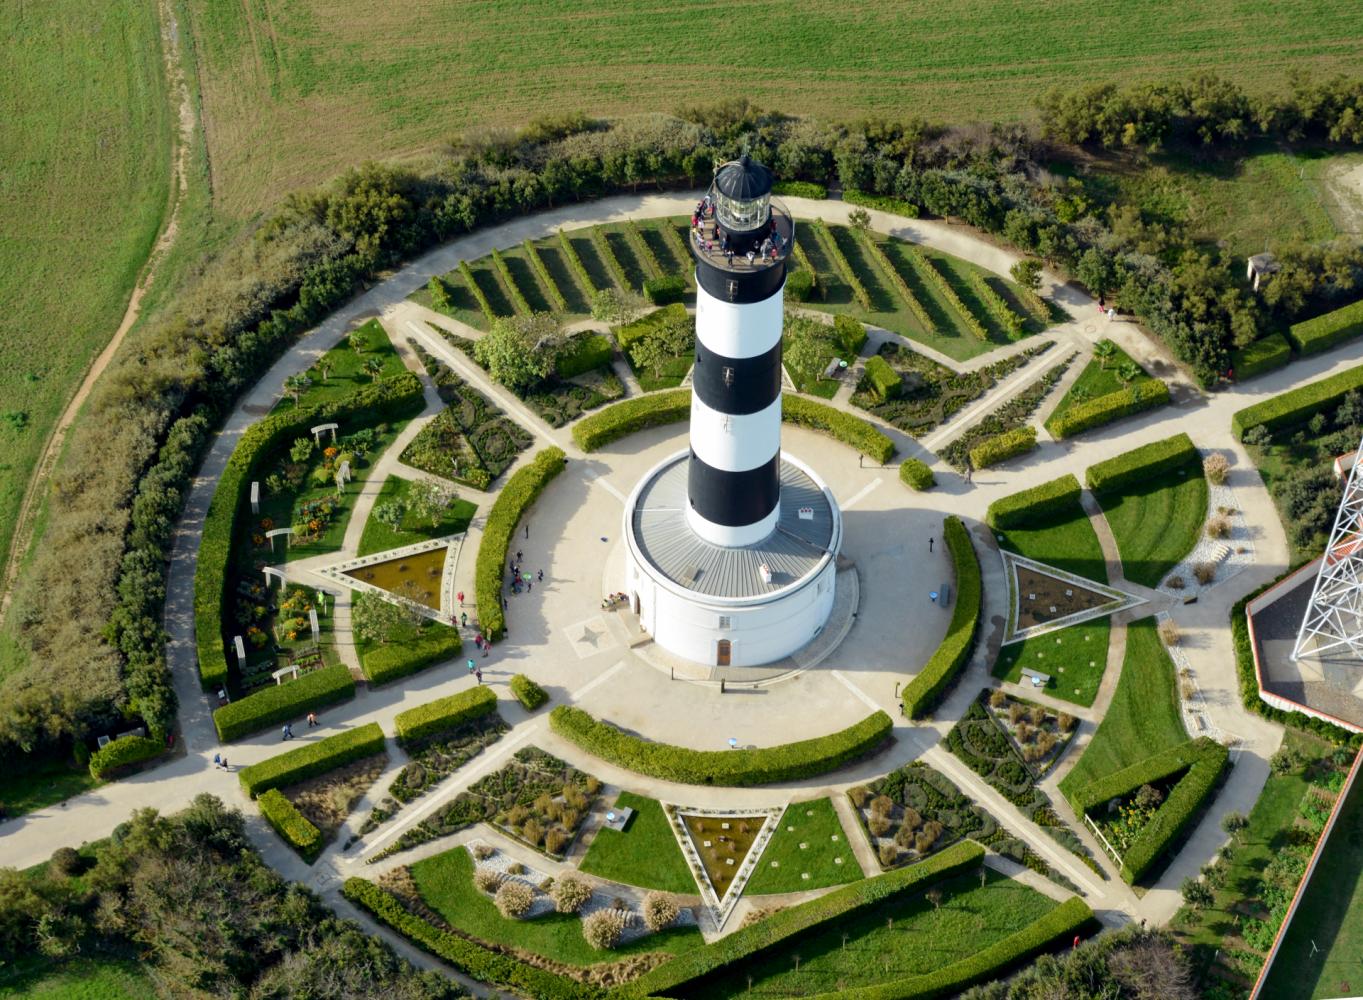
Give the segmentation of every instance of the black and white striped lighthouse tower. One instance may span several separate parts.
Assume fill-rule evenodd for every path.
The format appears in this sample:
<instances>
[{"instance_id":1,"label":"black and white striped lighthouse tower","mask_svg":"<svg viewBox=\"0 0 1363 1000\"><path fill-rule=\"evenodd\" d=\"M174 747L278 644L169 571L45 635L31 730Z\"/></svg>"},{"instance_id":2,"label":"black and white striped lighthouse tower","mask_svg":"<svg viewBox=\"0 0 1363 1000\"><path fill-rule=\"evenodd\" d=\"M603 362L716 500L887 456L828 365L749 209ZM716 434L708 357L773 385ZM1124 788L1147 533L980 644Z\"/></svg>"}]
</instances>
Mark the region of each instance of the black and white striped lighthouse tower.
<instances>
[{"instance_id":1,"label":"black and white striped lighthouse tower","mask_svg":"<svg viewBox=\"0 0 1363 1000\"><path fill-rule=\"evenodd\" d=\"M694 533L709 542L729 548L759 543L775 530L780 514L783 287L794 236L792 220L783 212L774 212L771 200L772 174L746 155L718 168L691 241L697 265L696 348L690 426L687 519Z\"/></svg>"}]
</instances>

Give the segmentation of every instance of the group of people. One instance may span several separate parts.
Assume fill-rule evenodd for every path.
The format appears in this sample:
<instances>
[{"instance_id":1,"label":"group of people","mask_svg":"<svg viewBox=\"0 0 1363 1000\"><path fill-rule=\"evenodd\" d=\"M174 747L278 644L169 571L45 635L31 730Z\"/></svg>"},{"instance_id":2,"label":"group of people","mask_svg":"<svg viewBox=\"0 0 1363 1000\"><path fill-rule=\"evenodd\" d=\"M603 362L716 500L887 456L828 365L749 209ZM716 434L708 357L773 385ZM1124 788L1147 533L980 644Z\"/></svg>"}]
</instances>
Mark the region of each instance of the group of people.
<instances>
[{"instance_id":1,"label":"group of people","mask_svg":"<svg viewBox=\"0 0 1363 1000\"><path fill-rule=\"evenodd\" d=\"M533 581L528 573L522 574L521 563L524 554L518 550L516 554L516 560L509 564L509 568L512 575L511 589L513 594L519 594L523 587L527 593L533 590L533 583L543 581L543 569L537 570Z\"/></svg>"},{"instance_id":2,"label":"group of people","mask_svg":"<svg viewBox=\"0 0 1363 1000\"><path fill-rule=\"evenodd\" d=\"M626 594L622 592L609 594L606 598L603 598L601 606L603 610L609 610L618 604L628 603L628 598Z\"/></svg>"}]
</instances>

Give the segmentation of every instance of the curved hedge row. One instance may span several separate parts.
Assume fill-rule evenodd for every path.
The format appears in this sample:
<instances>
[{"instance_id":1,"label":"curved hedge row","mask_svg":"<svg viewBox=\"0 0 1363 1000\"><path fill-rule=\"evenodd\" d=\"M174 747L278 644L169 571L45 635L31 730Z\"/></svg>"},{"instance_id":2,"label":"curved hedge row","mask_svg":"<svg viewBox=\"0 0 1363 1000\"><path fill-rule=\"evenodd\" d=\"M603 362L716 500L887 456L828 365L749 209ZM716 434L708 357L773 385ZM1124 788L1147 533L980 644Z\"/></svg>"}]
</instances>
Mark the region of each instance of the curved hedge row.
<instances>
[{"instance_id":1,"label":"curved hedge row","mask_svg":"<svg viewBox=\"0 0 1363 1000\"><path fill-rule=\"evenodd\" d=\"M399 713L395 718L395 730L399 742L405 746L424 738L445 732L494 711L497 703L496 695L490 687L479 685L453 695L438 699Z\"/></svg>"},{"instance_id":2,"label":"curved hedge row","mask_svg":"<svg viewBox=\"0 0 1363 1000\"><path fill-rule=\"evenodd\" d=\"M1301 355L1307 355L1322 352L1340 343L1363 333L1363 299L1312 319L1294 324L1289 328L1286 337Z\"/></svg>"},{"instance_id":3,"label":"curved hedge row","mask_svg":"<svg viewBox=\"0 0 1363 1000\"><path fill-rule=\"evenodd\" d=\"M1036 429L1030 426L1021 426L984 440L969 450L970 461L974 469L984 469L1013 457L1030 452L1036 448Z\"/></svg>"},{"instance_id":4,"label":"curved hedge row","mask_svg":"<svg viewBox=\"0 0 1363 1000\"><path fill-rule=\"evenodd\" d=\"M897 451L894 442L871 423L834 407L802 396L786 394L782 396L783 421L824 433L845 444L862 454L882 464L888 463Z\"/></svg>"},{"instance_id":5,"label":"curved hedge row","mask_svg":"<svg viewBox=\"0 0 1363 1000\"><path fill-rule=\"evenodd\" d=\"M995 530L1001 530L1029 525L1043 519L1069 515L1080 502L1082 487L1074 475L1069 474L1029 489L1001 498L990 505L986 515L986 523Z\"/></svg>"},{"instance_id":6,"label":"curved hedge row","mask_svg":"<svg viewBox=\"0 0 1363 1000\"><path fill-rule=\"evenodd\" d=\"M591 452L632 433L652 427L674 423L687 419L690 413L691 393L689 389L675 389L636 397L609 406L581 418L573 425L572 432L575 443L584 451Z\"/></svg>"},{"instance_id":7,"label":"curved hedge row","mask_svg":"<svg viewBox=\"0 0 1363 1000\"><path fill-rule=\"evenodd\" d=\"M1086 485L1095 493L1110 493L1143 483L1199 461L1199 452L1187 434L1181 433L1172 437L1142 446L1089 467L1085 475Z\"/></svg>"},{"instance_id":8,"label":"curved hedge row","mask_svg":"<svg viewBox=\"0 0 1363 1000\"><path fill-rule=\"evenodd\" d=\"M88 765L91 776L97 780L103 779L112 772L155 757L167 749L164 740L136 735L127 735L111 741L100 748L91 756Z\"/></svg>"},{"instance_id":9,"label":"curved hedge row","mask_svg":"<svg viewBox=\"0 0 1363 1000\"><path fill-rule=\"evenodd\" d=\"M201 684L209 693L228 685L230 673L225 653L223 629L225 590L238 513L249 494L249 486L259 463L292 436L306 435L310 426L334 420L347 412L357 412L367 424L391 417L415 415L425 404L420 378L408 371L359 388L343 397L316 405L293 408L267 416L246 429L222 473L202 526L194 583L194 605L197 651Z\"/></svg>"},{"instance_id":10,"label":"curved hedge row","mask_svg":"<svg viewBox=\"0 0 1363 1000\"><path fill-rule=\"evenodd\" d=\"M323 847L323 840L320 830L310 821L277 789L269 789L261 795L258 802L262 815L285 841L309 864L316 860Z\"/></svg>"},{"instance_id":11,"label":"curved hedge row","mask_svg":"<svg viewBox=\"0 0 1363 1000\"><path fill-rule=\"evenodd\" d=\"M957 596L947 634L924 666L903 689L902 703L909 719L922 718L935 706L968 660L973 650L981 610L982 586L980 565L967 529L959 519L951 516L944 519L943 535L951 555L955 572Z\"/></svg>"},{"instance_id":12,"label":"curved hedge row","mask_svg":"<svg viewBox=\"0 0 1363 1000\"><path fill-rule=\"evenodd\" d=\"M930 467L920 459L910 458L902 462L899 469L899 477L904 484L917 491L924 491L936 485L935 475Z\"/></svg>"},{"instance_id":13,"label":"curved hedge row","mask_svg":"<svg viewBox=\"0 0 1363 1000\"><path fill-rule=\"evenodd\" d=\"M351 698L355 691L355 684L346 665L338 664L312 671L285 684L270 686L215 710L213 714L214 722L220 740L228 741L253 733L273 724L297 718L308 711Z\"/></svg>"},{"instance_id":14,"label":"curved hedge row","mask_svg":"<svg viewBox=\"0 0 1363 1000\"><path fill-rule=\"evenodd\" d=\"M510 955L497 952L434 926L409 912L395 898L375 884L353 876L344 883L342 892L346 899L365 910L406 938L475 980L542 1000L595 1000L606 996L607 992L599 987L574 981L554 973L531 966Z\"/></svg>"},{"instance_id":15,"label":"curved hedge row","mask_svg":"<svg viewBox=\"0 0 1363 1000\"><path fill-rule=\"evenodd\" d=\"M1053 414L1045 423L1046 429L1056 438L1063 439L1091 429L1105 425L1127 416L1168 404L1171 400L1168 384L1156 379L1149 379L1110 393L1077 403Z\"/></svg>"},{"instance_id":16,"label":"curved hedge row","mask_svg":"<svg viewBox=\"0 0 1363 1000\"><path fill-rule=\"evenodd\" d=\"M565 452L552 446L537 453L531 462L517 471L504 485L486 519L475 565L475 587L479 621L484 635L491 639L500 638L505 628L505 618L501 602L503 573L512 536L521 518L551 480L561 472L566 462Z\"/></svg>"},{"instance_id":17,"label":"curved hedge row","mask_svg":"<svg viewBox=\"0 0 1363 1000\"><path fill-rule=\"evenodd\" d=\"M920 214L917 206L911 202L890 196L873 194L854 188L848 188L843 191L842 197L844 202L910 218L917 218ZM824 198L827 194L820 194L819 198Z\"/></svg>"},{"instance_id":18,"label":"curved hedge row","mask_svg":"<svg viewBox=\"0 0 1363 1000\"><path fill-rule=\"evenodd\" d=\"M399 643L367 647L361 653L361 668L370 685L382 685L410 675L434 664L440 663L459 655L462 650L462 641L458 629L436 622L423 629L416 638Z\"/></svg>"},{"instance_id":19,"label":"curved hedge row","mask_svg":"<svg viewBox=\"0 0 1363 1000\"><path fill-rule=\"evenodd\" d=\"M1281 334L1271 334L1256 341L1241 349L1230 351L1230 360L1234 377L1237 382L1280 368L1288 364L1291 359L1291 348L1286 338Z\"/></svg>"},{"instance_id":20,"label":"curved hedge row","mask_svg":"<svg viewBox=\"0 0 1363 1000\"><path fill-rule=\"evenodd\" d=\"M703 751L659 743L628 734L608 722L597 720L581 709L562 704L550 713L550 724L554 732L589 753L628 770L664 780L691 784L742 787L787 781L828 773L881 747L890 737L894 721L882 710L847 728L821 737L766 748L719 751Z\"/></svg>"},{"instance_id":21,"label":"curved hedge row","mask_svg":"<svg viewBox=\"0 0 1363 1000\"><path fill-rule=\"evenodd\" d=\"M241 769L238 773L242 789L253 799L268 790L283 787L320 775L354 761L384 752L385 738L379 724L375 722L339 733L302 746Z\"/></svg>"},{"instance_id":22,"label":"curved hedge row","mask_svg":"<svg viewBox=\"0 0 1363 1000\"><path fill-rule=\"evenodd\" d=\"M1232 426L1238 438L1243 440L1245 432L1255 426L1264 426L1271 431L1301 423L1318 413L1335 407L1347 393L1363 388L1363 366L1359 366L1281 394L1235 412L1232 418Z\"/></svg>"},{"instance_id":23,"label":"curved hedge row","mask_svg":"<svg viewBox=\"0 0 1363 1000\"><path fill-rule=\"evenodd\" d=\"M782 910L770 917L709 944L684 953L617 990L621 995L636 997L654 996L729 969L823 924L850 917L895 897L917 892L931 884L978 867L984 858L984 849L972 841L961 841L917 864L842 887L816 899Z\"/></svg>"}]
</instances>

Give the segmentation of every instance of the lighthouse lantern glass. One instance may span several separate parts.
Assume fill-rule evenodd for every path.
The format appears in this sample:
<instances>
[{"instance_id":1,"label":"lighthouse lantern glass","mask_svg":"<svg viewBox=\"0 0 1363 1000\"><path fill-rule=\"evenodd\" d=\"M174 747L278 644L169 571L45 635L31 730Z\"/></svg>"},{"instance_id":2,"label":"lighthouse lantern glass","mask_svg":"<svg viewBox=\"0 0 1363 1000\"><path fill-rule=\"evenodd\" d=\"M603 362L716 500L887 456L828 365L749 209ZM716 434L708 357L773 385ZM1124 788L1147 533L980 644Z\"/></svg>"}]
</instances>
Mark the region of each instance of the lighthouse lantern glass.
<instances>
[{"instance_id":1,"label":"lighthouse lantern glass","mask_svg":"<svg viewBox=\"0 0 1363 1000\"><path fill-rule=\"evenodd\" d=\"M747 200L731 198L716 190L714 194L719 222L726 229L738 232L749 231L757 228L765 222L769 216L769 194L764 194L756 198Z\"/></svg>"}]
</instances>

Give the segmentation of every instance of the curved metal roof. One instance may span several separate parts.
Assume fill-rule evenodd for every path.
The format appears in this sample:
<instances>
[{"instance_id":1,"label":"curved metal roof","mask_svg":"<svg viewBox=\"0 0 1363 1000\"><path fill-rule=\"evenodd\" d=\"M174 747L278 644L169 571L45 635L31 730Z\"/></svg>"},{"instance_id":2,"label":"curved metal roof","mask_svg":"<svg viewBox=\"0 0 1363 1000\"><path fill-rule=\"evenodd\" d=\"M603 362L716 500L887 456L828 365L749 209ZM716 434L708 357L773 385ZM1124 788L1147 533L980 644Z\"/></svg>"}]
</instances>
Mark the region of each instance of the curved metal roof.
<instances>
[{"instance_id":1,"label":"curved metal roof","mask_svg":"<svg viewBox=\"0 0 1363 1000\"><path fill-rule=\"evenodd\" d=\"M731 161L720 167L716 174L714 184L720 193L730 198L738 200L751 200L770 193L773 185L773 175L765 166L753 160L745 153L736 161Z\"/></svg>"}]
</instances>

